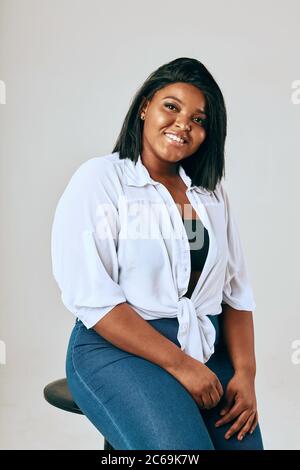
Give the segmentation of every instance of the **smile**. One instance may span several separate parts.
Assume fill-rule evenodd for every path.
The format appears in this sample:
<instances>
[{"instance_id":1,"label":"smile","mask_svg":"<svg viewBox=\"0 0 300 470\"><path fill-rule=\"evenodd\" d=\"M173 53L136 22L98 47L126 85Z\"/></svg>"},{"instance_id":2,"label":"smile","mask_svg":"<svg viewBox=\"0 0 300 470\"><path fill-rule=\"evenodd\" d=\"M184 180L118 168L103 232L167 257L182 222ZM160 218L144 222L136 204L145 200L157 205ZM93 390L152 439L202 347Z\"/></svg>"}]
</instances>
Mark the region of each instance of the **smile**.
<instances>
[{"instance_id":1,"label":"smile","mask_svg":"<svg viewBox=\"0 0 300 470\"><path fill-rule=\"evenodd\" d=\"M183 140L178 138L174 136L171 137L170 134L164 134L168 142L174 145L178 146L182 146L186 144Z\"/></svg>"}]
</instances>

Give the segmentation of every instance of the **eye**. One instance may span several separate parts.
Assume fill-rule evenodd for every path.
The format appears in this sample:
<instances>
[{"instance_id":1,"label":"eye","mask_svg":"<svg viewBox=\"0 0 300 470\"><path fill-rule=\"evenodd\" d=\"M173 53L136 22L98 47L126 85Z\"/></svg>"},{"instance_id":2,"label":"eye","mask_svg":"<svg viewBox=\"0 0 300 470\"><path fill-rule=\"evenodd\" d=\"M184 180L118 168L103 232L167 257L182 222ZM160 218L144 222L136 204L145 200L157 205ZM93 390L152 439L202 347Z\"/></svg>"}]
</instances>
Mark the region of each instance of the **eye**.
<instances>
[{"instance_id":1,"label":"eye","mask_svg":"<svg viewBox=\"0 0 300 470\"><path fill-rule=\"evenodd\" d=\"M202 118L198 117L200 118L194 118L197 119L201 120L197 122L201 123L203 126L206 124L206 120Z\"/></svg>"},{"instance_id":2,"label":"eye","mask_svg":"<svg viewBox=\"0 0 300 470\"><path fill-rule=\"evenodd\" d=\"M194 118L197 119L199 119L199 121L197 121L200 125L201 123L203 127L206 123L206 120L202 118L198 117ZM170 103L165 103L165 105L164 105L166 108L171 107L177 110L177 107L174 105Z\"/></svg>"},{"instance_id":3,"label":"eye","mask_svg":"<svg viewBox=\"0 0 300 470\"><path fill-rule=\"evenodd\" d=\"M174 105L170 103L166 103L165 106L166 107L170 106L176 109L177 109Z\"/></svg>"}]
</instances>

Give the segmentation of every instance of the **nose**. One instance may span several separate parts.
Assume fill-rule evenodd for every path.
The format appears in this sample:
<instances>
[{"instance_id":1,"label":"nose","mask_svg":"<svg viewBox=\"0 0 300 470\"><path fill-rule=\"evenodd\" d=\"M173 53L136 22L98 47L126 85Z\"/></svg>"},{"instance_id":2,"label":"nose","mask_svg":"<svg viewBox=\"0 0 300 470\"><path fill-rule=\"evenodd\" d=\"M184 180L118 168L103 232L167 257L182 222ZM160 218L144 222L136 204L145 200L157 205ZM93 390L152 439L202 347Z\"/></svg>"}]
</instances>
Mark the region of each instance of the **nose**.
<instances>
[{"instance_id":1,"label":"nose","mask_svg":"<svg viewBox=\"0 0 300 470\"><path fill-rule=\"evenodd\" d=\"M178 126L183 129L189 131L191 130L191 128L190 124L186 123L181 123L181 126L180 123L177 122L176 124L177 128Z\"/></svg>"}]
</instances>

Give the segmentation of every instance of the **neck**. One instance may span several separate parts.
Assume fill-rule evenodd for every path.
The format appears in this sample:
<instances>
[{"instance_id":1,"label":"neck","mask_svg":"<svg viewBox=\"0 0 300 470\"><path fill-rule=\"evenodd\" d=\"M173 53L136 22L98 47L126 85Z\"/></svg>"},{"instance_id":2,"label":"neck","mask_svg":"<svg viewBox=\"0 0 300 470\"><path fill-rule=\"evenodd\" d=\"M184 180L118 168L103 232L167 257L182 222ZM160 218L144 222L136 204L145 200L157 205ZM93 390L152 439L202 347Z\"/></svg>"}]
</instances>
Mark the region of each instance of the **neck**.
<instances>
[{"instance_id":1,"label":"neck","mask_svg":"<svg viewBox=\"0 0 300 470\"><path fill-rule=\"evenodd\" d=\"M147 169L152 179L163 180L167 181L176 180L179 174L179 163L177 162L174 163L157 161L159 162L153 162L153 160L141 156L141 160L143 164Z\"/></svg>"}]
</instances>

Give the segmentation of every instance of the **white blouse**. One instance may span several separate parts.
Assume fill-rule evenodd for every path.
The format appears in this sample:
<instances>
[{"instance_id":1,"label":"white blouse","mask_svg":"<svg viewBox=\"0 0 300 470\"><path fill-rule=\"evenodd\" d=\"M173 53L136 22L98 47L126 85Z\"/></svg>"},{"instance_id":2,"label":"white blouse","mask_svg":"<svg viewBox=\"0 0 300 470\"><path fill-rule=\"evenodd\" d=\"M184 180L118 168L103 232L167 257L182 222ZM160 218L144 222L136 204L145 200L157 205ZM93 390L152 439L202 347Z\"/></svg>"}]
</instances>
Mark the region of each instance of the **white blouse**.
<instances>
[{"instance_id":1,"label":"white blouse","mask_svg":"<svg viewBox=\"0 0 300 470\"><path fill-rule=\"evenodd\" d=\"M186 195L209 234L209 248L205 264L191 297L186 297L191 272L190 245L180 213L181 209L164 185L152 179L140 156L136 164L129 159L119 159L119 152L103 156L91 158L82 164L74 173L58 202L53 220L51 244L53 275L61 291L62 303L90 329L118 304L126 302L146 320L177 317L179 324L177 337L183 351L203 363L207 362L214 352L215 328L207 315L216 315L222 312L221 304L225 303L239 310L254 311L256 306L248 275L237 226L231 210L227 193L220 181L214 191L209 191L199 186L191 185L191 179L180 164L178 173L187 187Z\"/></svg>"}]
</instances>

